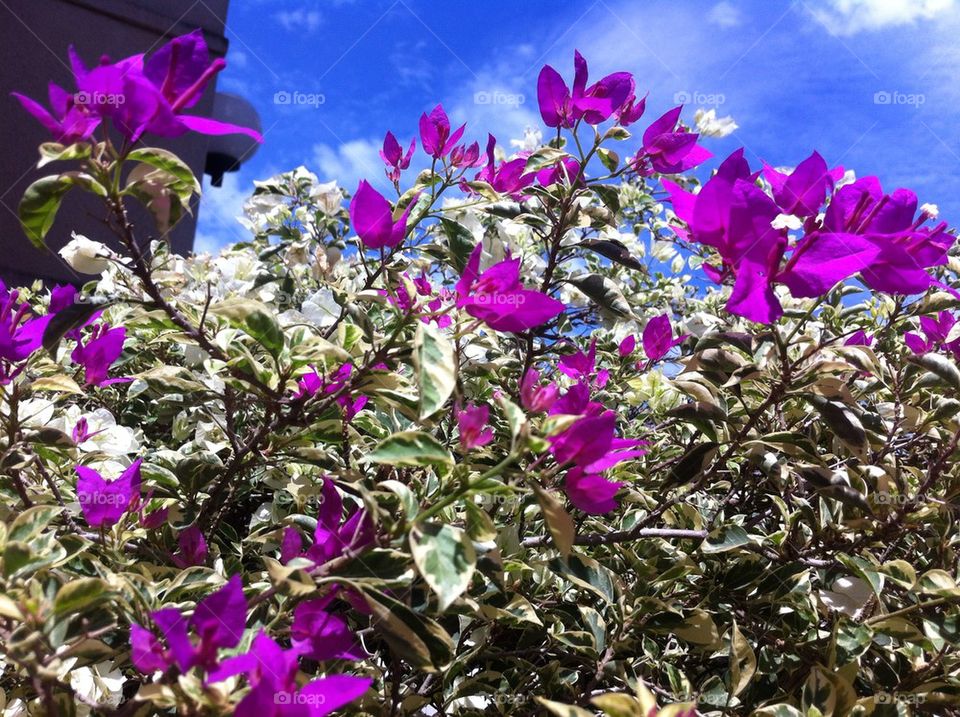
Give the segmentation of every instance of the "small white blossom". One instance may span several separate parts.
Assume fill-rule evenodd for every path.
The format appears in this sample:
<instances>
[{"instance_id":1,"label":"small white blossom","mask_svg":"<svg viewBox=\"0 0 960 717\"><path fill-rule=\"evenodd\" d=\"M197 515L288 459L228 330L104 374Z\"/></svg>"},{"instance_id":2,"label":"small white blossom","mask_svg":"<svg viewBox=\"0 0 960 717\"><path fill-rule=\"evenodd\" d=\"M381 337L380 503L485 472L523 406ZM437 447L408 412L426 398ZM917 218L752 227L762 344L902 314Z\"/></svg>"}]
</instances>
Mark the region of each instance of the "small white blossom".
<instances>
[{"instance_id":1,"label":"small white blossom","mask_svg":"<svg viewBox=\"0 0 960 717\"><path fill-rule=\"evenodd\" d=\"M94 241L73 231L71 240L58 252L68 265L76 271L85 274L101 274L111 266L111 261L116 255L110 248L100 242Z\"/></svg>"},{"instance_id":2,"label":"small white blossom","mask_svg":"<svg viewBox=\"0 0 960 717\"><path fill-rule=\"evenodd\" d=\"M731 116L717 118L715 109L706 110L702 109L698 109L695 113L694 118L698 131L702 136L717 138L723 138L733 133L738 127Z\"/></svg>"}]
</instances>

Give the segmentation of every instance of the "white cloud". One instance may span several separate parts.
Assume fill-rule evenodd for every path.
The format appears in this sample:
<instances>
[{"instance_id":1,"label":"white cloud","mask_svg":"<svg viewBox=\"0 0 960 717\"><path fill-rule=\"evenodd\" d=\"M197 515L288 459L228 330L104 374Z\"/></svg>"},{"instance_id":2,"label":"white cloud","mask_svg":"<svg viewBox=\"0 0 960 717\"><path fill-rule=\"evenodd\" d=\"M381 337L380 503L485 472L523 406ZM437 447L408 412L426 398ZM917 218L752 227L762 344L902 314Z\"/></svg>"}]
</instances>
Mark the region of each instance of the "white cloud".
<instances>
[{"instance_id":1,"label":"white cloud","mask_svg":"<svg viewBox=\"0 0 960 717\"><path fill-rule=\"evenodd\" d=\"M813 16L833 33L841 35L852 35L862 31L872 31L890 27L913 24L920 20L931 20L947 13L956 7L956 0L829 0L829 7L808 7Z\"/></svg>"},{"instance_id":2,"label":"white cloud","mask_svg":"<svg viewBox=\"0 0 960 717\"><path fill-rule=\"evenodd\" d=\"M298 9L277 11L273 16L274 20L280 24L286 30L292 32L302 32L309 33L315 31L320 25L322 17L319 11L299 8Z\"/></svg>"},{"instance_id":3,"label":"white cloud","mask_svg":"<svg viewBox=\"0 0 960 717\"><path fill-rule=\"evenodd\" d=\"M318 176L321 181L334 181L352 193L361 179L366 179L374 184L380 183L383 178L383 163L379 155L382 142L371 139L359 139L346 142L338 146L322 143L314 145L312 149L312 162L309 166Z\"/></svg>"},{"instance_id":4,"label":"white cloud","mask_svg":"<svg viewBox=\"0 0 960 717\"><path fill-rule=\"evenodd\" d=\"M243 203L253 191L253 185L241 184L237 173L229 173L224 175L222 187L214 187L209 184L209 177L205 175L203 179L202 196L198 214L199 222L193 250L198 253L205 251L215 253L222 247L235 242L250 239L248 232L237 222L237 218L243 215Z\"/></svg>"},{"instance_id":5,"label":"white cloud","mask_svg":"<svg viewBox=\"0 0 960 717\"><path fill-rule=\"evenodd\" d=\"M738 26L742 24L742 18L740 10L727 0L723 0L712 7L707 16L708 21L722 28L726 29Z\"/></svg>"}]
</instances>

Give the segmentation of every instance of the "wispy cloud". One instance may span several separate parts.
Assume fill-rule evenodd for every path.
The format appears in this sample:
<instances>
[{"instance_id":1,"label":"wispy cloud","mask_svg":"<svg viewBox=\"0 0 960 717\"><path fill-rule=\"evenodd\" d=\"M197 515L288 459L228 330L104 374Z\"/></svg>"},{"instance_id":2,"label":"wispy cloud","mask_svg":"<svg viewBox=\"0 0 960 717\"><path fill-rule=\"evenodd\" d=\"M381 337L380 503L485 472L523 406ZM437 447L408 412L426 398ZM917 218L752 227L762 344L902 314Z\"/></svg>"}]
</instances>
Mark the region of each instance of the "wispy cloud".
<instances>
[{"instance_id":1,"label":"wispy cloud","mask_svg":"<svg viewBox=\"0 0 960 717\"><path fill-rule=\"evenodd\" d=\"M944 16L956 8L956 0L829 0L826 7L820 4L806 4L808 11L835 34L847 36L866 31L873 31L887 28L913 24L919 21L930 20Z\"/></svg>"},{"instance_id":2,"label":"wispy cloud","mask_svg":"<svg viewBox=\"0 0 960 717\"><path fill-rule=\"evenodd\" d=\"M279 11L273 14L273 19L285 29L289 32L311 33L320 27L322 19L321 13L316 10L311 10L304 8L298 8L296 9Z\"/></svg>"},{"instance_id":3,"label":"wispy cloud","mask_svg":"<svg viewBox=\"0 0 960 717\"><path fill-rule=\"evenodd\" d=\"M318 175L321 181L335 180L341 186L353 191L362 178L377 184L383 177L383 163L379 156L380 141L372 139L356 139L337 145L319 143L312 146L312 162L310 166Z\"/></svg>"},{"instance_id":4,"label":"wispy cloud","mask_svg":"<svg viewBox=\"0 0 960 717\"><path fill-rule=\"evenodd\" d=\"M238 223L237 218L243 215L243 203L252 192L253 186L241 182L236 172L224 175L222 186L216 187L209 186L209 178L205 176L201 203L198 211L199 227L193 248L197 252L215 252L225 245L250 238L245 229Z\"/></svg>"},{"instance_id":5,"label":"wispy cloud","mask_svg":"<svg viewBox=\"0 0 960 717\"><path fill-rule=\"evenodd\" d=\"M727 29L736 27L742 24L742 15L739 9L730 2L723 0L712 7L707 16L708 21L722 28Z\"/></svg>"}]
</instances>

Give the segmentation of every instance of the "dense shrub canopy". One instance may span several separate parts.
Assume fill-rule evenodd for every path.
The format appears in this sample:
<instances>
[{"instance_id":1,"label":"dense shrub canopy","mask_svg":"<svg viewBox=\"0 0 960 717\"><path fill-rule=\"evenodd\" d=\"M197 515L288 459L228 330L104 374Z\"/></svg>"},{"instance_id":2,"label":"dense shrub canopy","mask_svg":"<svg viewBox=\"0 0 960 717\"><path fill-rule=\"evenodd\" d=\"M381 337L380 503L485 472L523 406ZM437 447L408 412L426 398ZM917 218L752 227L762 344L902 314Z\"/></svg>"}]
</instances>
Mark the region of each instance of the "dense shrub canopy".
<instances>
[{"instance_id":1,"label":"dense shrub canopy","mask_svg":"<svg viewBox=\"0 0 960 717\"><path fill-rule=\"evenodd\" d=\"M39 164L53 172L29 187L20 208L24 229L40 248L70 190L99 195L111 237L75 237L60 254L88 284L0 290L0 669L0 703L8 714L324 715L339 709L370 714L743 715L954 714L959 700L955 501L959 486L960 333L954 236L915 195L828 165L816 152L791 170L751 165L739 150L701 186L687 173L711 157L677 108L650 122L633 76L618 72L589 85L586 61L577 54L573 82L545 66L537 87L547 142L533 129L511 157L490 137L484 151L438 107L421 118L417 140L384 140L386 178L348 192L301 167L258 183L244 210L250 239L213 255L173 256L162 238L200 188L175 154L148 146L149 136L248 131L191 117L187 112L220 64L209 62L200 35L192 33L153 53L89 69L74 56L77 91L51 90L52 113L26 97L20 101L54 133ZM133 227L126 210L133 201L147 204L158 226Z\"/></svg>"}]
</instances>

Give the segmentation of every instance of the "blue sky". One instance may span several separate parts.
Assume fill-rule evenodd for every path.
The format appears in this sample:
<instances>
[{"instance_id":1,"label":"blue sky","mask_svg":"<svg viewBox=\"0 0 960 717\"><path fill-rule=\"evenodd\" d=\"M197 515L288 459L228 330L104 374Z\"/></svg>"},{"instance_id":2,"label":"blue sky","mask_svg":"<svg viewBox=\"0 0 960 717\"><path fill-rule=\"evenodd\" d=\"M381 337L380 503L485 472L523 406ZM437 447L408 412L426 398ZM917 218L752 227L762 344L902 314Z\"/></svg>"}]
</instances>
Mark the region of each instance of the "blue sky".
<instances>
[{"instance_id":1,"label":"blue sky","mask_svg":"<svg viewBox=\"0 0 960 717\"><path fill-rule=\"evenodd\" d=\"M633 72L640 91L651 91L641 128L671 106L686 99L688 121L699 106L732 116L740 127L730 138L704 141L719 159L743 145L752 164L795 165L816 148L831 163L854 169L859 176L878 175L886 188L909 187L940 208L943 219L960 224L960 0L635 0L439 2L424 0L233 0L227 21L230 50L217 89L244 95L260 112L266 142L239 172L226 177L222 188L205 187L196 249L209 249L247 237L234 219L254 180L304 164L324 181L334 179L352 191L360 178L383 178L378 152L385 131L390 128L405 144L415 134L419 115L441 101L456 122L468 122L467 138L482 140L492 131L505 146L529 125L539 125L535 80L542 64L551 64L569 79L575 47L588 59L592 78L617 70ZM276 104L277 92L302 93L310 104Z\"/></svg>"}]
</instances>

